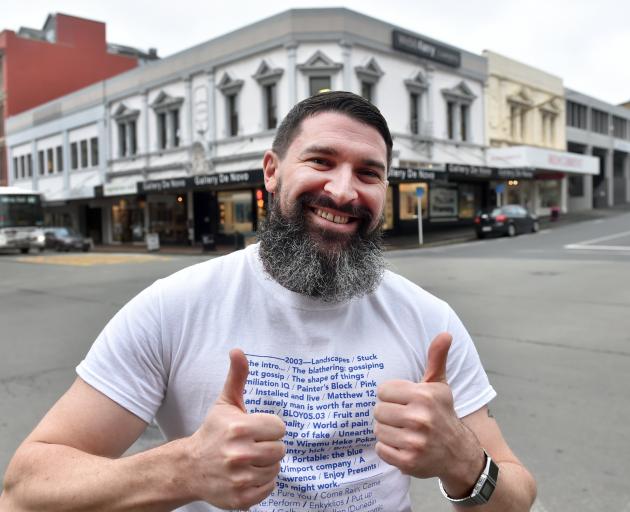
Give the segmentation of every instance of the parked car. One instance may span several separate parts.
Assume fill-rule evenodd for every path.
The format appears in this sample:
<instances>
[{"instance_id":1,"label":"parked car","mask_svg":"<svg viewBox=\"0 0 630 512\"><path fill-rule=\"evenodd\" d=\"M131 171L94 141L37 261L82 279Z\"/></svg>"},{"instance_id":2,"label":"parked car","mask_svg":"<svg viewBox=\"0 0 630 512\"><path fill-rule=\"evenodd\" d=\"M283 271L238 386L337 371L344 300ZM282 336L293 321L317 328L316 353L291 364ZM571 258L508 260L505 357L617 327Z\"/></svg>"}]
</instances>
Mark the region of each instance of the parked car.
<instances>
[{"instance_id":1,"label":"parked car","mask_svg":"<svg viewBox=\"0 0 630 512\"><path fill-rule=\"evenodd\" d=\"M46 248L54 249L60 251L81 250L85 252L91 250L93 243L91 238L85 237L75 231L71 228L63 227L49 227L44 228L45 244Z\"/></svg>"},{"instance_id":2,"label":"parked car","mask_svg":"<svg viewBox=\"0 0 630 512\"><path fill-rule=\"evenodd\" d=\"M521 233L539 232L540 226L538 217L530 212L522 206L511 204L484 211L480 211L475 218L476 233L478 238L483 238L489 235L500 235L515 236Z\"/></svg>"}]
</instances>

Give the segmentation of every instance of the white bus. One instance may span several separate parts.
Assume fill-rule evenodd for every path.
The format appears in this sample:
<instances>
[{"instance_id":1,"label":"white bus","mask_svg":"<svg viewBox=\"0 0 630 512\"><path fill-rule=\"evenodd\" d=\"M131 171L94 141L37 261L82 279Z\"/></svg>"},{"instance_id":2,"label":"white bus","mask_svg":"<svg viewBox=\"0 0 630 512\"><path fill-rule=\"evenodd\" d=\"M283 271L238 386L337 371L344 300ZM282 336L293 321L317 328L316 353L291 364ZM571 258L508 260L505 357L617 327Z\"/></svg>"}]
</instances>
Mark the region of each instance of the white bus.
<instances>
[{"instance_id":1,"label":"white bus","mask_svg":"<svg viewBox=\"0 0 630 512\"><path fill-rule=\"evenodd\" d=\"M43 231L44 219L40 193L15 187L0 187L0 250L18 250L23 253L27 253L31 249L44 250L45 240Z\"/></svg>"}]
</instances>

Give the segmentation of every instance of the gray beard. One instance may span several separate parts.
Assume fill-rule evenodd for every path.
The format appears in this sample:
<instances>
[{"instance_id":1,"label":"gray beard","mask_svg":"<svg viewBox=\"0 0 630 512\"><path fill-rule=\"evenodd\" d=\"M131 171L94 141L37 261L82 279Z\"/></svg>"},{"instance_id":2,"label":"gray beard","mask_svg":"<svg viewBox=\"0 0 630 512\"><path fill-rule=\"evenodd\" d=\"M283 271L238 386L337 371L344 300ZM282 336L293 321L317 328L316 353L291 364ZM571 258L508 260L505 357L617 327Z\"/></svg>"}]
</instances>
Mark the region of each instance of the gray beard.
<instances>
[{"instance_id":1,"label":"gray beard","mask_svg":"<svg viewBox=\"0 0 630 512\"><path fill-rule=\"evenodd\" d=\"M382 221L368 233L371 217L366 210L360 228L348 237L320 230L312 234L313 229L307 226L305 203L313 204L313 195L299 198L289 216L282 215L278 199L272 203L267 217L258 232L259 254L265 271L282 286L292 291L330 303L341 303L373 292L381 282L386 266L382 246ZM319 200L321 206L332 206L329 201Z\"/></svg>"}]
</instances>

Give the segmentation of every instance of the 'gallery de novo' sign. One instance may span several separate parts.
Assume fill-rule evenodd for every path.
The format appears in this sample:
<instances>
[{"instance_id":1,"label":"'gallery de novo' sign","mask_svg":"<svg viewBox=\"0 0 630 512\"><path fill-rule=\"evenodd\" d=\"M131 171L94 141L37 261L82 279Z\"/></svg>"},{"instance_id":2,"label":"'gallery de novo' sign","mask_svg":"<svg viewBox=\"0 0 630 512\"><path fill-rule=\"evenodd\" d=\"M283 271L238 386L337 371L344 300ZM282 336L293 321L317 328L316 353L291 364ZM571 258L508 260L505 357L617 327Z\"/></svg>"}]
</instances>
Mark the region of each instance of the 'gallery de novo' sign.
<instances>
[{"instance_id":1,"label":"'gallery de novo' sign","mask_svg":"<svg viewBox=\"0 0 630 512\"><path fill-rule=\"evenodd\" d=\"M412 54L438 62L453 67L459 67L461 63L461 56L460 52L444 46L434 43L428 41L418 37L395 29L392 34L393 38L393 47L400 51Z\"/></svg>"}]
</instances>

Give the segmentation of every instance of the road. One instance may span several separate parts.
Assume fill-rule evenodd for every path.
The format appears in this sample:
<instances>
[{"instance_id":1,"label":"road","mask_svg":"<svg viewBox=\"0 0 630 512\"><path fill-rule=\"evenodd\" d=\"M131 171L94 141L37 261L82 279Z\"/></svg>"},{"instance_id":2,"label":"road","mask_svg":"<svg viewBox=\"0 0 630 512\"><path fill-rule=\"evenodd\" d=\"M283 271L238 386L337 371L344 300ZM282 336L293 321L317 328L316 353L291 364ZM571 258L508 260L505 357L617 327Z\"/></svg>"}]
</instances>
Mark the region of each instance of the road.
<instances>
[{"instance_id":1,"label":"road","mask_svg":"<svg viewBox=\"0 0 630 512\"><path fill-rule=\"evenodd\" d=\"M630 392L630 214L624 213L604 219L562 226L536 234L414 250L388 252L390 267L451 303L471 332L491 380L500 395L490 406L512 448L538 478L539 494L536 512L630 512ZM107 319L131 297L155 279L203 259L195 256L46 254L42 256L0 255L1 343L5 356L0 361L0 475L4 472L12 452L74 378L74 369ZM452 510L442 500L435 481L413 481L412 492L415 511L438 512ZM134 449L140 449L160 441L156 428L150 428Z\"/></svg>"}]
</instances>

